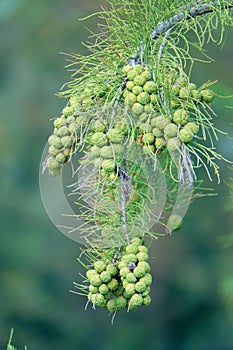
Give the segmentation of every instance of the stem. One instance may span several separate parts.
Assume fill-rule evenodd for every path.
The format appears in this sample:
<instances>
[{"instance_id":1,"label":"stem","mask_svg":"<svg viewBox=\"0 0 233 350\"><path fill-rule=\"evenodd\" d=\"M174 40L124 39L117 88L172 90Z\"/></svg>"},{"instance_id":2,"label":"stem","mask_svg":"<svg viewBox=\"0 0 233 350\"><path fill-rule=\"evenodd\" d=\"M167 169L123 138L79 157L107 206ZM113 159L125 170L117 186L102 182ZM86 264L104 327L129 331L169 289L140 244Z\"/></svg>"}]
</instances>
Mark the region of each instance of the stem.
<instances>
[{"instance_id":1,"label":"stem","mask_svg":"<svg viewBox=\"0 0 233 350\"><path fill-rule=\"evenodd\" d=\"M121 253L122 247L121 245L118 249L117 253L115 254L112 261L114 265L117 261L117 260Z\"/></svg>"},{"instance_id":2,"label":"stem","mask_svg":"<svg viewBox=\"0 0 233 350\"><path fill-rule=\"evenodd\" d=\"M167 21L161 22L158 24L156 29L151 32L150 37L153 41L154 40L158 39L162 34L166 32L170 29L175 25L185 19L189 20L198 16L213 12L214 10L213 5L214 7L215 2L209 2L208 4L204 4L199 6L199 7L189 5L184 7L184 11L177 14L173 16L169 19ZM223 8L228 9L233 8L233 4L229 4L222 6ZM215 1L218 3L221 1ZM198 3L202 2L199 0Z\"/></svg>"},{"instance_id":3,"label":"stem","mask_svg":"<svg viewBox=\"0 0 233 350\"><path fill-rule=\"evenodd\" d=\"M14 331L15 330L11 329L9 338L7 346L8 349L11 345L12 340Z\"/></svg>"},{"instance_id":4,"label":"stem","mask_svg":"<svg viewBox=\"0 0 233 350\"><path fill-rule=\"evenodd\" d=\"M113 122L114 117L116 116L117 112L118 105L120 101L126 86L126 81L125 78L123 83L119 89L119 94L115 102L114 103L112 113L112 118L111 122ZM110 124L110 129L112 126L112 124Z\"/></svg>"},{"instance_id":5,"label":"stem","mask_svg":"<svg viewBox=\"0 0 233 350\"><path fill-rule=\"evenodd\" d=\"M127 62L127 64L134 66L133 67L137 64L138 64L139 60L138 54L135 53Z\"/></svg>"},{"instance_id":6,"label":"stem","mask_svg":"<svg viewBox=\"0 0 233 350\"><path fill-rule=\"evenodd\" d=\"M130 194L131 188L130 184L131 180L131 176L126 173L125 167L126 163L124 159L124 164L122 168L119 168L119 173L121 184L121 204L122 218L124 231L126 240L129 245L130 241L130 238L127 226L126 204L127 202L129 192Z\"/></svg>"}]
</instances>

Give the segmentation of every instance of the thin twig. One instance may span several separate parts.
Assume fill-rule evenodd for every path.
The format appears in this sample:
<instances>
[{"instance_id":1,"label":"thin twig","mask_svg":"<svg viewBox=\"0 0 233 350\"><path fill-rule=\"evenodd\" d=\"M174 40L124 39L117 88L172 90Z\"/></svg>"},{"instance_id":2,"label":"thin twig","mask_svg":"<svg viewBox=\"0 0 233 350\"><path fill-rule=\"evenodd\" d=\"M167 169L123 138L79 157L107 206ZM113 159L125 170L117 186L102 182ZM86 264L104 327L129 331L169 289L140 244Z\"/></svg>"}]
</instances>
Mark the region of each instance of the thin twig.
<instances>
[{"instance_id":1,"label":"thin twig","mask_svg":"<svg viewBox=\"0 0 233 350\"><path fill-rule=\"evenodd\" d=\"M127 199L129 194L131 190L131 186L130 184L131 180L131 176L125 171L125 161L124 159L124 164L122 168L119 168L119 174L121 182L121 193L122 203L121 201L122 208L121 206L122 216L123 226L126 240L129 245L130 242L130 238L127 226L127 218L126 209Z\"/></svg>"},{"instance_id":2,"label":"thin twig","mask_svg":"<svg viewBox=\"0 0 233 350\"><path fill-rule=\"evenodd\" d=\"M123 246L120 246L117 251L117 252L114 256L112 261L114 265L115 263L116 265L117 260L121 253L122 247Z\"/></svg>"},{"instance_id":3,"label":"thin twig","mask_svg":"<svg viewBox=\"0 0 233 350\"><path fill-rule=\"evenodd\" d=\"M184 11L171 17L171 18L166 21L162 22L160 22L155 30L154 29L150 35L151 40L157 40L161 35L169 30L175 25L185 19L190 20L198 16L213 12L214 10L213 6L215 5L215 2L210 2L207 4L203 4L196 8L196 6L185 6ZM223 6L223 8L228 9L233 8L233 4L228 4ZM220 1L216 1L216 3L220 3ZM199 4L202 1L198 1Z\"/></svg>"},{"instance_id":4,"label":"thin twig","mask_svg":"<svg viewBox=\"0 0 233 350\"><path fill-rule=\"evenodd\" d=\"M139 63L139 59L138 54L134 54L127 62L127 64L134 66L133 67L137 64Z\"/></svg>"},{"instance_id":5,"label":"thin twig","mask_svg":"<svg viewBox=\"0 0 233 350\"><path fill-rule=\"evenodd\" d=\"M117 115L117 111L118 105L120 101L124 91L126 87L126 84L127 78L125 78L123 83L120 87L119 89L119 93L117 98L115 102L114 103L112 111L112 117L111 122L112 122L116 115ZM110 122L110 126L109 128L113 127L112 126L112 125Z\"/></svg>"}]
</instances>

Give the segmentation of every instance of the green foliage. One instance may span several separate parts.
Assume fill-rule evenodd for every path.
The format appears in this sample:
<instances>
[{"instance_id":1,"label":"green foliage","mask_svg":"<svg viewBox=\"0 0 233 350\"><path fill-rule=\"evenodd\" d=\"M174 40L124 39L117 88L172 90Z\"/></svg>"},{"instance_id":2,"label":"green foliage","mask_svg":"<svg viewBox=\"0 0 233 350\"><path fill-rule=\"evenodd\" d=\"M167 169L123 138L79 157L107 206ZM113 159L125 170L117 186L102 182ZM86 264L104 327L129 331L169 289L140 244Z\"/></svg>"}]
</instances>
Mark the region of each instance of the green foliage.
<instances>
[{"instance_id":1,"label":"green foliage","mask_svg":"<svg viewBox=\"0 0 233 350\"><path fill-rule=\"evenodd\" d=\"M89 56L74 55L71 59L71 64L66 67L75 70L67 90L60 94L67 97L80 96L82 100L94 103L97 97L101 97L104 104L103 115L106 109L110 109L119 101L122 85L122 80L125 75L122 69L127 61L134 53L138 57L137 61L148 68L156 82L157 94L154 99L158 113L171 117L172 110L175 106L190 110L193 121L200 124L201 133L198 142L194 139L192 144L187 147L193 158L196 158L196 166L202 165L206 170L210 179L212 178L209 169L213 169L215 175L220 179L219 168L216 161L223 158L215 149L214 141L218 139L218 131L212 123L214 112L208 104L213 100L214 94L207 88L214 84L210 82L203 84L197 91L194 84L189 84L189 78L193 64L199 58L193 58L191 48L195 47L204 53L203 47L206 42L212 41L222 43L226 26L232 24L232 19L228 7L228 2L222 1L213 2L207 6L209 10L208 15L198 16L192 19L189 18L189 6L194 11L199 11L200 5L193 2L186 8L186 2L157 2L146 0L142 1L125 2L113 1L109 2L109 7L98 14L101 25L101 32L93 35L95 40L86 46L90 52ZM131 92L125 97L129 104L136 102L132 109L137 114L142 114L141 105L137 101L144 101L140 98L140 94L136 94L137 98ZM178 14L183 14L177 22L166 31L161 30L168 19L174 18ZM181 134L182 141L192 140L191 134L185 129ZM150 34L157 29L157 36L152 41ZM184 163L189 163L185 150L183 150ZM128 72L128 83L135 78L129 76L133 72ZM152 11L156 5L156 14ZM215 36L219 36L218 41ZM210 143L210 147L205 144Z\"/></svg>"},{"instance_id":2,"label":"green foliage","mask_svg":"<svg viewBox=\"0 0 233 350\"><path fill-rule=\"evenodd\" d=\"M94 73L93 67L103 72L111 71L113 67L118 67L124 65L127 60L135 53L142 54L145 63L152 59L158 64L157 59L160 47L164 39L164 35L160 35L159 39L155 44L149 35L157 28L161 27L161 23L165 23L174 16L183 13L183 17L178 23L173 26L166 51L170 55L165 59L173 61L178 59L179 65L185 60L189 59L193 60L189 53L190 45L202 50L205 43L211 40L216 41L214 34L218 36L218 43L222 42L225 29L227 25L232 25L232 19L228 9L230 3L226 1L213 1L209 6L211 12L206 16L200 16L188 21L189 12L186 6L186 1L163 1L163 2L151 0L133 1L124 1L114 0L108 1L108 5L102 12L98 13L101 31L98 35L93 33L93 43L86 45L92 54L88 56L74 56L75 62L70 65L79 64L81 69L76 72L88 73L90 66ZM197 9L201 6L195 1L190 1L189 6ZM192 33L196 34L191 41L189 35ZM182 41L184 45L179 45Z\"/></svg>"},{"instance_id":3,"label":"green foliage","mask_svg":"<svg viewBox=\"0 0 233 350\"><path fill-rule=\"evenodd\" d=\"M215 113L210 104L216 95L209 89L214 83L209 81L199 86L189 81L194 62L204 60L199 57L193 59L193 47L206 56L204 45L210 41L222 43L226 26L232 26L232 18L229 11L232 5L224 1L218 1L204 4L192 2L188 5L184 2L172 1L158 2L149 0L121 2L114 0L107 3L109 7L98 14L100 22L100 33L93 36L93 42L87 45L89 56L71 55L71 62L67 68L74 70L71 81L67 85L67 89L59 95L68 98L67 106L63 109L61 117L55 119L53 135L49 139L50 146L48 158L44 161L44 167L49 169L50 175L59 176L65 163L73 163L73 156L79 152L85 152L76 170L73 164L75 175L80 169L83 173L82 181L74 184L79 210L77 216L85 224L73 229L78 231L90 246L83 251L90 263L82 263L87 268L98 262L100 258L116 265L119 271L118 282L121 288L119 307L112 296L106 292L107 277L101 279L102 274L108 275L106 271L89 279L91 288L102 288L87 295L93 305L104 307L111 311L117 311L126 305L129 311L141 305L149 305L148 297L144 304L141 288L132 285L132 291L127 291L123 281L120 266L125 256L125 252L135 238L156 238L161 232L151 230L151 223L165 227L166 234L182 227L182 214L192 198L191 188L198 189L197 171L200 167L204 168L210 180L212 180L212 171L220 182L219 160L228 161L215 149L215 142L221 133L215 126L213 121ZM135 264L131 272L138 278L143 278L147 271L143 271L139 265L144 263L132 258L127 263L126 269ZM160 182L162 177L165 184L164 208L157 213L164 189ZM88 287L83 284L76 284L83 295ZM164 213L174 211L168 221L164 220ZM180 200L177 207L173 204L176 197ZM152 9L156 5L156 14ZM214 37L217 29L218 38Z\"/></svg>"},{"instance_id":4,"label":"green foliage","mask_svg":"<svg viewBox=\"0 0 233 350\"><path fill-rule=\"evenodd\" d=\"M6 350L17 350L12 344L13 335L14 331L12 328L11 330L7 346ZM25 346L24 350L27 350L27 347Z\"/></svg>"}]
</instances>

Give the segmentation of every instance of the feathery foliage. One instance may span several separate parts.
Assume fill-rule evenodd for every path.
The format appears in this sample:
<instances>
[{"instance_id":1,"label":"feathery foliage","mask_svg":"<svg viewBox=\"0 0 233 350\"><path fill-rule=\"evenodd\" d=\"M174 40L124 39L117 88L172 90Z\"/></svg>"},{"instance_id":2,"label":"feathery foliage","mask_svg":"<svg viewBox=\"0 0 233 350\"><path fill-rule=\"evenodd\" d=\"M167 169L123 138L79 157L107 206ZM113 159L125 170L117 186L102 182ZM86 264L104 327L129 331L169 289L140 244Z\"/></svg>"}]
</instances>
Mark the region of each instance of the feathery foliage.
<instances>
[{"instance_id":1,"label":"feathery foliage","mask_svg":"<svg viewBox=\"0 0 233 350\"><path fill-rule=\"evenodd\" d=\"M69 100L62 112L62 116L54 120L54 131L49 140L49 154L44 163L44 170L47 166L52 176L59 176L66 162L72 165L75 180L70 194L75 198L77 218L81 219L83 224L73 228L69 232L78 231L86 241L87 247L81 254L87 260L83 263L88 271L83 284L75 284L81 294L87 295L93 306L105 307L114 314L123 307L131 310L141 305L148 305L151 279L146 246L149 240L181 228L184 216L201 183L197 176L198 168L203 167L211 181L214 174L220 182L219 160L228 161L214 148L220 132L214 123L215 114L211 103L216 95L209 89L215 82L205 82L200 88L189 80L195 61L210 62L204 45L212 41L219 45L224 43L226 28L232 26L231 3L226 1L186 1L112 0L97 14L99 19L99 33L91 33L90 40L86 45L90 55L73 54L68 56L68 68L71 72L71 80L59 95ZM80 155L78 163L75 154Z\"/></svg>"}]
</instances>

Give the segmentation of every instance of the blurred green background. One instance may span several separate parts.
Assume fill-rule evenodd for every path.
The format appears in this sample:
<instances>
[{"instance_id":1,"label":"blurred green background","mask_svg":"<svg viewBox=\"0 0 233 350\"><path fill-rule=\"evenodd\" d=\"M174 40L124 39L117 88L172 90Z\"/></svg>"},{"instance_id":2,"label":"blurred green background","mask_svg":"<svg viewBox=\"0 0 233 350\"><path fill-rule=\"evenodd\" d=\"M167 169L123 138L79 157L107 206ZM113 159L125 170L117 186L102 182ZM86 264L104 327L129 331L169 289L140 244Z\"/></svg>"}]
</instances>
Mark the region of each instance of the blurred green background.
<instances>
[{"instance_id":1,"label":"blurred green background","mask_svg":"<svg viewBox=\"0 0 233 350\"><path fill-rule=\"evenodd\" d=\"M80 43L87 40L88 33L83 26L95 27L95 18L82 23L77 19L99 10L100 1L92 0L84 2L80 0L0 0L0 187L0 348L4 350L11 326L15 329L14 344L21 350L26 343L29 350L98 349L102 350L129 349L140 350L144 347L150 350L233 350L233 331L232 310L222 295L221 286L225 278L232 276L232 249L222 250L218 242L218 237L232 230L232 213L225 213L228 191L224 182L211 184L219 194L214 197L208 197L194 201L186 217L184 228L178 233L155 242L151 250L151 260L154 279L151 306L128 313L122 312L116 317L114 327L110 323L111 318L105 310L84 310L85 299L68 292L81 269L75 258L79 255L79 245L63 236L51 223L43 207L39 190L38 177L41 154L52 128L51 118L58 115L65 101L53 96L69 78L69 73L64 69L65 57L58 52L86 52ZM233 94L232 64L233 50L232 31L230 31L224 50L209 44L210 53L217 60L210 65L198 64L193 73L193 81L199 83L211 79L220 81L214 90L221 94ZM217 126L232 133L230 124L232 111L223 107L231 101L217 99L214 104L219 116L216 120ZM218 149L232 159L232 141L221 137ZM229 176L229 169L222 163L223 180Z\"/></svg>"}]
</instances>

